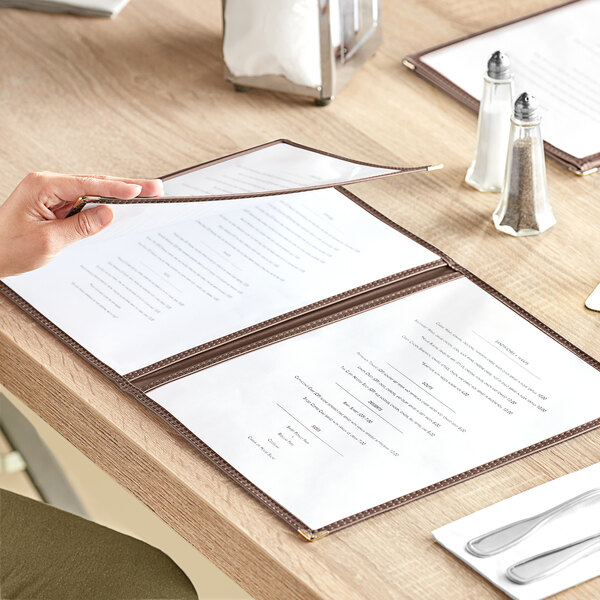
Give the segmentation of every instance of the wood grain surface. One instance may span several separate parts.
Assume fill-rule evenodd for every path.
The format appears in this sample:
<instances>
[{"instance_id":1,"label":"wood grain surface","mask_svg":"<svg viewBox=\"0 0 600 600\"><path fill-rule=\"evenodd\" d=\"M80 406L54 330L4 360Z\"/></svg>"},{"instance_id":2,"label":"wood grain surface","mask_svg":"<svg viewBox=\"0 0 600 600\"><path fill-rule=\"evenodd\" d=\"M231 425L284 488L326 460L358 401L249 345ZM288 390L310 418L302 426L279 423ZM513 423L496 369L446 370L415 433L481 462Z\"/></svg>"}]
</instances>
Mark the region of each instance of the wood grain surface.
<instances>
[{"instance_id":1,"label":"wood grain surface","mask_svg":"<svg viewBox=\"0 0 600 600\"><path fill-rule=\"evenodd\" d=\"M600 360L600 314L587 311L582 304L600 278L600 175L579 178L548 161L548 185L558 224L544 235L520 240L495 232L490 218L499 196L478 193L462 183L474 149L476 116L401 66L404 54L552 5L549 0L447 0L387 0L383 6L384 44L328 108L315 108L308 100L262 91L238 94L225 82L221 53L220 2L133 0L114 21L0 10L0 198L4 198L29 170L142 176L156 176L280 137L365 160L412 165L444 162L447 168L427 174L408 175L351 186L353 192L408 229L431 242L587 352ZM0 381L254 596L260 599L487 599L505 596L432 541L431 530L490 504L600 460L600 431L592 432L360 524L310 545L213 467L144 408L118 390L5 299L0 299ZM559 598L589 600L600 598L600 578L562 593Z\"/></svg>"}]
</instances>

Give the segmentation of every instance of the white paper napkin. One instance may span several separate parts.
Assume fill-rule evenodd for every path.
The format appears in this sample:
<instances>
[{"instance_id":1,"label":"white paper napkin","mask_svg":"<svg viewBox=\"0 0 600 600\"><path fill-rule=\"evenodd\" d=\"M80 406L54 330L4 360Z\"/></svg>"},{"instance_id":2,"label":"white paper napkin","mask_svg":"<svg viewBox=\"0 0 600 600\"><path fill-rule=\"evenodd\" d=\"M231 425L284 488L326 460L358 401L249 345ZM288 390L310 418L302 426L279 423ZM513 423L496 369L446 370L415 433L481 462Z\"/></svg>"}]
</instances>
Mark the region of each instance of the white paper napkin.
<instances>
[{"instance_id":1,"label":"white paper napkin","mask_svg":"<svg viewBox=\"0 0 600 600\"><path fill-rule=\"evenodd\" d=\"M570 543L600 532L600 496L556 516L513 547L494 556L483 558L475 557L465 550L466 543L471 539L511 523L540 513L589 490L600 487L600 462L580 471L567 475L507 499L435 530L433 534L435 540L469 565L515 600L539 600L600 575L600 550L547 577L527 584L515 584L506 577L506 569L515 563L541 553Z\"/></svg>"}]
</instances>

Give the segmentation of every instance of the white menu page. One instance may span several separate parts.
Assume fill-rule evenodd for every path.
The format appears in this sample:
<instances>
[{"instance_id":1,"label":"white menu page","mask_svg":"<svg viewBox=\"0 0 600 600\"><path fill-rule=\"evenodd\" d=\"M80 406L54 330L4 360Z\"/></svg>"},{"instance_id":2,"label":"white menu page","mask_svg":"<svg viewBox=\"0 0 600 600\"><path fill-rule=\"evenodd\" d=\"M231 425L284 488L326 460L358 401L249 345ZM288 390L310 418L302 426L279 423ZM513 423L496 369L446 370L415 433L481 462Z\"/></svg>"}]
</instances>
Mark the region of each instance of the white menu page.
<instances>
[{"instance_id":1,"label":"white menu page","mask_svg":"<svg viewBox=\"0 0 600 600\"><path fill-rule=\"evenodd\" d=\"M332 156L284 142L278 142L225 160L169 180L167 184L170 193L174 195L227 194L269 191L278 191L321 185L338 185L368 178L386 176L396 173L399 169L358 163L351 160Z\"/></svg>"},{"instance_id":2,"label":"white menu page","mask_svg":"<svg viewBox=\"0 0 600 600\"><path fill-rule=\"evenodd\" d=\"M599 417L600 373L469 280L461 278L412 295L367 312L244 355L163 386L147 393L247 478L313 530L453 476Z\"/></svg>"}]
</instances>

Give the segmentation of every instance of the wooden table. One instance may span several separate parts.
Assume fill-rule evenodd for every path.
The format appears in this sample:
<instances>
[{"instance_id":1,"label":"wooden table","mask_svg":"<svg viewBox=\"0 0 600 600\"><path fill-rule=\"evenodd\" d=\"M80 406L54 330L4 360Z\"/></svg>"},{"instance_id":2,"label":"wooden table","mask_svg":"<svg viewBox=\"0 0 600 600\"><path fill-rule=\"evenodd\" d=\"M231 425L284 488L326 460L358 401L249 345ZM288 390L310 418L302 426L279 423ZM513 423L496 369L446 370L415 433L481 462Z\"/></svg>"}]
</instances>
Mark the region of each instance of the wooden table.
<instances>
[{"instance_id":1,"label":"wooden table","mask_svg":"<svg viewBox=\"0 0 600 600\"><path fill-rule=\"evenodd\" d=\"M27 171L43 169L74 173L91 172L133 176L156 176L220 155L281 137L367 160L404 164L446 163L445 170L352 186L354 192L402 225L431 242L592 355L600 360L600 315L582 308L585 298L600 278L600 174L579 178L548 162L549 189L559 225L540 237L519 240L495 232L490 219L498 195L479 194L462 183L473 150L476 116L402 67L403 54L551 5L554 0L488 0L484 1L389 0L383 4L384 45L329 107L317 108L306 100L265 92L235 93L222 76L220 2L134 0L115 21L4 10L0 12L1 197L5 197ZM117 389L7 301L0 298L0 380L76 446L126 487L256 598L382 599L417 598L503 598L500 592L433 542L430 533L436 527L514 494L600 460L600 431L595 431L350 528L310 545L214 468L145 409ZM593 599L600 597L600 578L564 593L561 598Z\"/></svg>"}]
</instances>

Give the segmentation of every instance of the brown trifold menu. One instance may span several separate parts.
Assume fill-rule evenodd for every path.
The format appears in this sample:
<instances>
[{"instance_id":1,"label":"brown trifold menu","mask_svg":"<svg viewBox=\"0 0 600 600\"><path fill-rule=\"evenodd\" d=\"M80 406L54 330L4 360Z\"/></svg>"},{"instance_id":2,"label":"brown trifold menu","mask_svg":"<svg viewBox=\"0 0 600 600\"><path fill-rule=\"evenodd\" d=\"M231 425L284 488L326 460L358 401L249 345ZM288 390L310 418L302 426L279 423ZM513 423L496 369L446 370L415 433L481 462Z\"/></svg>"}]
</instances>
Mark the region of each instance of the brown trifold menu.
<instances>
[{"instance_id":1,"label":"brown trifold menu","mask_svg":"<svg viewBox=\"0 0 600 600\"><path fill-rule=\"evenodd\" d=\"M114 203L115 221L106 231L66 249L55 261L37 271L3 280L3 293L123 390L161 418L219 468L310 541L600 426L598 363L442 253L390 221L337 184L408 171L355 162L281 140L165 177L165 193L171 197L228 197L228 201Z\"/></svg>"},{"instance_id":2,"label":"brown trifold menu","mask_svg":"<svg viewBox=\"0 0 600 600\"><path fill-rule=\"evenodd\" d=\"M515 98L526 90L542 103L542 133L547 154L577 174L596 173L600 167L600 116L597 99L600 95L600 70L597 66L599 55L597 40L598 23L600 19L600 4L595 0L574 0L531 15L483 30L406 56L402 63L420 76L477 112L483 87L483 77L488 59L494 51L501 50L509 55L515 78Z\"/></svg>"}]
</instances>

